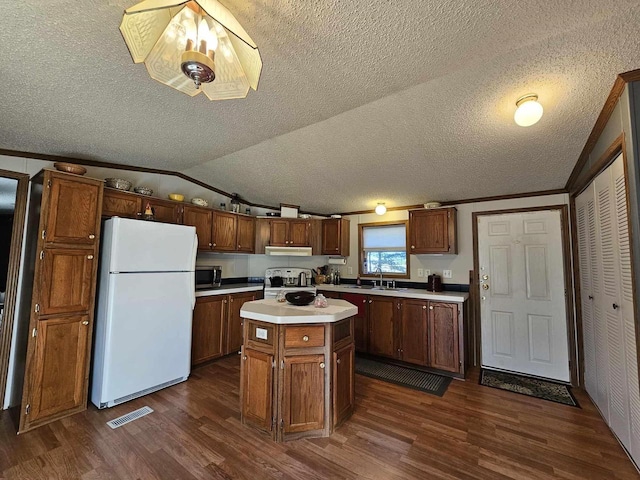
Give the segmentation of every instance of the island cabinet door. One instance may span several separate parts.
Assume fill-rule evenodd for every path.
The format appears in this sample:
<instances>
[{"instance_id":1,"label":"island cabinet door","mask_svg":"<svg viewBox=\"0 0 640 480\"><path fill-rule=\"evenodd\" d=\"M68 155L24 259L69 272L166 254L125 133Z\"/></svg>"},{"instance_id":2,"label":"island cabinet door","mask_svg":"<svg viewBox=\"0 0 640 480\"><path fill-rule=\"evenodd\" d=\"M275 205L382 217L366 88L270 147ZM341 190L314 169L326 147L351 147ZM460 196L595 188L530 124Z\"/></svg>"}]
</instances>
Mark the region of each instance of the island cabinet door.
<instances>
[{"instance_id":1,"label":"island cabinet door","mask_svg":"<svg viewBox=\"0 0 640 480\"><path fill-rule=\"evenodd\" d=\"M401 318L399 324L400 328L401 342L400 359L406 362L426 366L428 361L427 336L427 301L410 299L402 299L400 311Z\"/></svg>"},{"instance_id":2,"label":"island cabinet door","mask_svg":"<svg viewBox=\"0 0 640 480\"><path fill-rule=\"evenodd\" d=\"M333 409L333 423L334 427L340 424L351 415L355 402L354 363L355 361L353 344L350 344L333 353Z\"/></svg>"},{"instance_id":3,"label":"island cabinet door","mask_svg":"<svg viewBox=\"0 0 640 480\"><path fill-rule=\"evenodd\" d=\"M301 355L284 357L284 368L282 414L281 422L284 434L295 433L324 429L325 425L325 372L324 355Z\"/></svg>"},{"instance_id":4,"label":"island cabinet door","mask_svg":"<svg viewBox=\"0 0 640 480\"><path fill-rule=\"evenodd\" d=\"M250 423L266 431L271 431L273 422L273 355L246 348L242 360L242 389L241 400L242 418L244 423Z\"/></svg>"},{"instance_id":5,"label":"island cabinet door","mask_svg":"<svg viewBox=\"0 0 640 480\"><path fill-rule=\"evenodd\" d=\"M393 298L385 297L369 296L369 353L382 356L391 357L396 357L396 349L394 345L394 319L396 308L396 302Z\"/></svg>"}]
</instances>

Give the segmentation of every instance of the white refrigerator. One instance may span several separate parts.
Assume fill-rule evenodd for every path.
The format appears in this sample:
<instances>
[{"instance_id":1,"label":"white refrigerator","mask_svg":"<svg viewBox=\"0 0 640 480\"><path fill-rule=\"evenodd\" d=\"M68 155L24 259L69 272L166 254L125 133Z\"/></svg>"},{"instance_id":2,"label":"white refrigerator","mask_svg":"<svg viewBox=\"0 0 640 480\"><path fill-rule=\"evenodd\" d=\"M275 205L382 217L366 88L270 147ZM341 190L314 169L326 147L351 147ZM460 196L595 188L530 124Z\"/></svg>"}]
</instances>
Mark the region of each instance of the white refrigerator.
<instances>
[{"instance_id":1,"label":"white refrigerator","mask_svg":"<svg viewBox=\"0 0 640 480\"><path fill-rule=\"evenodd\" d=\"M91 402L99 408L110 407L186 380L190 372L192 313L195 303L195 262L197 250L197 239L194 227L151 222L114 217L105 222L103 231L91 387Z\"/></svg>"}]
</instances>

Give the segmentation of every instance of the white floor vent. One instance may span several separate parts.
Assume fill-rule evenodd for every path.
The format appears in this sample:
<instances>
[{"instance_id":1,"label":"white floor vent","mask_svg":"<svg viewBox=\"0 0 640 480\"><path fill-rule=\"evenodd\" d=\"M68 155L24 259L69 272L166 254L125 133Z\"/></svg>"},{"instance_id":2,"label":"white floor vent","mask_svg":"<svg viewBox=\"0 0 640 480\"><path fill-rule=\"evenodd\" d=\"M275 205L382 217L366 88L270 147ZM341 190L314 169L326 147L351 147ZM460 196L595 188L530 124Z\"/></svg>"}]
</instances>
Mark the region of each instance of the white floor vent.
<instances>
[{"instance_id":1,"label":"white floor vent","mask_svg":"<svg viewBox=\"0 0 640 480\"><path fill-rule=\"evenodd\" d=\"M124 415L106 423L113 429L115 429L123 425L131 422L135 420L153 412L152 408L146 406L139 409Z\"/></svg>"}]
</instances>

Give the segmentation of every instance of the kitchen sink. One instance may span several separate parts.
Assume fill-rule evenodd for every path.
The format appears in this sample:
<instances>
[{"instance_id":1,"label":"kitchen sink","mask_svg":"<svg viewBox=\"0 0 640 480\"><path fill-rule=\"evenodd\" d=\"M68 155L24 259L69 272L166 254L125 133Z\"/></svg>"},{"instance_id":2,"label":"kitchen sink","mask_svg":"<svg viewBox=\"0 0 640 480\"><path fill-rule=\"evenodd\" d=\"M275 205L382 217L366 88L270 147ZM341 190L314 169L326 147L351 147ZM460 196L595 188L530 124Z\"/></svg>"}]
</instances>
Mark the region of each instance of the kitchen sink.
<instances>
[{"instance_id":1,"label":"kitchen sink","mask_svg":"<svg viewBox=\"0 0 640 480\"><path fill-rule=\"evenodd\" d=\"M376 289L379 287L375 287L372 285L341 285L341 287L359 289Z\"/></svg>"},{"instance_id":2,"label":"kitchen sink","mask_svg":"<svg viewBox=\"0 0 640 480\"><path fill-rule=\"evenodd\" d=\"M374 290L394 291L403 291L408 290L408 288L402 287L387 287L383 286L383 287L378 286L371 288Z\"/></svg>"}]
</instances>

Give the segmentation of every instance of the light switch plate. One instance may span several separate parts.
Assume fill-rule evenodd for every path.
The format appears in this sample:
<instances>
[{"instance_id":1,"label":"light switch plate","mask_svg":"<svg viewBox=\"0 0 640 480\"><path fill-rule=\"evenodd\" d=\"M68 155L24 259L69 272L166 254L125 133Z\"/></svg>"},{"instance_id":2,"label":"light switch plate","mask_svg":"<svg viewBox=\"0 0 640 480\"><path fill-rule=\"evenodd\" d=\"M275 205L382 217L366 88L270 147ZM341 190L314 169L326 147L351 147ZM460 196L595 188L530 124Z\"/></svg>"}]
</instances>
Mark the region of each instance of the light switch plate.
<instances>
[{"instance_id":1,"label":"light switch plate","mask_svg":"<svg viewBox=\"0 0 640 480\"><path fill-rule=\"evenodd\" d=\"M443 278L452 278L452 271L450 270L443 270Z\"/></svg>"},{"instance_id":2,"label":"light switch plate","mask_svg":"<svg viewBox=\"0 0 640 480\"><path fill-rule=\"evenodd\" d=\"M417 272L418 277L424 277L424 269L420 268L419 268Z\"/></svg>"},{"instance_id":3,"label":"light switch plate","mask_svg":"<svg viewBox=\"0 0 640 480\"><path fill-rule=\"evenodd\" d=\"M431 273L430 269L425 269L424 272L424 276L427 277L430 275L431 275Z\"/></svg>"},{"instance_id":4,"label":"light switch plate","mask_svg":"<svg viewBox=\"0 0 640 480\"><path fill-rule=\"evenodd\" d=\"M353 269L350 265L348 268L348 274L351 275L353 274Z\"/></svg>"}]
</instances>

